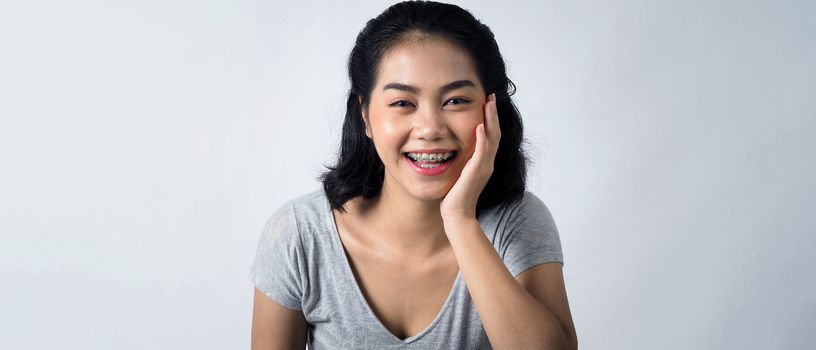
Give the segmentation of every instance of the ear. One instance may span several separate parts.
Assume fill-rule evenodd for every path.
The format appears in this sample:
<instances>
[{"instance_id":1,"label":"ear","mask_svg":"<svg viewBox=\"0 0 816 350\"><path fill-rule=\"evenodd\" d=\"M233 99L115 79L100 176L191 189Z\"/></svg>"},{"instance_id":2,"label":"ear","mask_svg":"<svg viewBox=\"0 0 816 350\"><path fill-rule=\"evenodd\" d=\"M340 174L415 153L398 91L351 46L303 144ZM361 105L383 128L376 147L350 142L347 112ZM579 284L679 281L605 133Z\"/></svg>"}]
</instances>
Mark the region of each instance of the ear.
<instances>
[{"instance_id":1,"label":"ear","mask_svg":"<svg viewBox=\"0 0 816 350\"><path fill-rule=\"evenodd\" d=\"M363 106L362 102L362 98L360 95L358 98L359 105L360 103L362 117L364 122L366 135L368 138L372 138L371 132L370 129L370 124L368 116L368 112L366 106Z\"/></svg>"}]
</instances>

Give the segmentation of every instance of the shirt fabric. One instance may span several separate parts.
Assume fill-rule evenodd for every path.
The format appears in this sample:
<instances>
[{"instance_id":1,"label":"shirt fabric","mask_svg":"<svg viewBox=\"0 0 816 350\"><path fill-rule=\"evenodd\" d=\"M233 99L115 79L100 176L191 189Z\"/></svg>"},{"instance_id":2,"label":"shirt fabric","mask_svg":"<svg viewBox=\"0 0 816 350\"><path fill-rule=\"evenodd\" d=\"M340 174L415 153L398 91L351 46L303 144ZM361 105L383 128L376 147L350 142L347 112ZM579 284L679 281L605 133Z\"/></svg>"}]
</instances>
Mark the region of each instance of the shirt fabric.
<instances>
[{"instance_id":1,"label":"shirt fabric","mask_svg":"<svg viewBox=\"0 0 816 350\"><path fill-rule=\"evenodd\" d=\"M289 309L302 311L308 324L308 346L312 350L333 349L492 349L460 270L456 277L452 289L437 316L424 330L406 339L400 339L389 331L375 315L360 290L347 259L328 200L321 188L290 201L276 211L266 223L260 238L254 263L250 269L249 277L256 287L275 302ZM482 229L513 276L542 263L555 262L564 263L559 235L550 212L541 200L530 192L525 192L521 200L498 205L485 211L477 218Z\"/></svg>"}]
</instances>

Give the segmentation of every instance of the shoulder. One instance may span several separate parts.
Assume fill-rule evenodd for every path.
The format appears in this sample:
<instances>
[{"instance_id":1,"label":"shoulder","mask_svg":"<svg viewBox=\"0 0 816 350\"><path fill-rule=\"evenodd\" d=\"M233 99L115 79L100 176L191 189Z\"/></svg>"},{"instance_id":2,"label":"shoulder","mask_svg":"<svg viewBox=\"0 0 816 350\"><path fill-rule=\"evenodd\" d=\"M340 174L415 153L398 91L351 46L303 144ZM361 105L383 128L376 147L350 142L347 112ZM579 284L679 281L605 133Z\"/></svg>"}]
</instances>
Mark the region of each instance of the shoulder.
<instances>
[{"instance_id":1,"label":"shoulder","mask_svg":"<svg viewBox=\"0 0 816 350\"><path fill-rule=\"evenodd\" d=\"M324 191L321 189L316 189L293 199L289 202L291 214L299 228L307 231L316 227L321 227L330 209L329 203Z\"/></svg>"},{"instance_id":2,"label":"shoulder","mask_svg":"<svg viewBox=\"0 0 816 350\"><path fill-rule=\"evenodd\" d=\"M319 214L321 210L326 204L326 198L322 190L314 190L290 199L276 209L270 217L270 221L287 219L296 223L298 218L305 216L313 216Z\"/></svg>"},{"instance_id":3,"label":"shoulder","mask_svg":"<svg viewBox=\"0 0 816 350\"><path fill-rule=\"evenodd\" d=\"M557 229L551 213L549 209L545 204L538 196L531 192L525 191L523 196L511 206L511 211L508 215L508 222L513 226L540 231L550 232L557 235Z\"/></svg>"},{"instance_id":4,"label":"shoulder","mask_svg":"<svg viewBox=\"0 0 816 350\"><path fill-rule=\"evenodd\" d=\"M520 216L528 215L548 219L553 219L549 209L545 204L538 196L531 192L525 191L522 197L515 206L515 215L522 215Z\"/></svg>"},{"instance_id":5,"label":"shoulder","mask_svg":"<svg viewBox=\"0 0 816 350\"><path fill-rule=\"evenodd\" d=\"M550 210L539 196L526 190L520 198L500 204L486 211L480 219L481 224L499 252L503 252L510 248L514 243L529 244L533 241L542 242L552 247L560 247L558 230Z\"/></svg>"},{"instance_id":6,"label":"shoulder","mask_svg":"<svg viewBox=\"0 0 816 350\"><path fill-rule=\"evenodd\" d=\"M268 218L264 227L264 233L272 235L297 235L301 230L301 226L314 220L320 213L320 209L325 200L322 190L314 190L288 200L277 208Z\"/></svg>"},{"instance_id":7,"label":"shoulder","mask_svg":"<svg viewBox=\"0 0 816 350\"><path fill-rule=\"evenodd\" d=\"M309 211L318 206L312 203L320 200L313 191L293 199L288 200L274 211L266 222L257 248L255 260L250 271L250 277L254 282L257 288L273 300L290 309L302 309L302 302L308 295L308 289L310 277L309 268L314 255L310 247L309 230L304 228L304 219L310 216Z\"/></svg>"},{"instance_id":8,"label":"shoulder","mask_svg":"<svg viewBox=\"0 0 816 350\"><path fill-rule=\"evenodd\" d=\"M508 203L508 206L514 210L523 210L536 209L547 210L546 206L540 197L532 192L525 190L519 198Z\"/></svg>"},{"instance_id":9,"label":"shoulder","mask_svg":"<svg viewBox=\"0 0 816 350\"><path fill-rule=\"evenodd\" d=\"M551 218L551 214L548 208L540 198L535 194L529 191L525 191L519 198L511 201L504 202L486 210L481 216L480 220L489 221L505 222L524 218L530 216Z\"/></svg>"},{"instance_id":10,"label":"shoulder","mask_svg":"<svg viewBox=\"0 0 816 350\"><path fill-rule=\"evenodd\" d=\"M558 262L563 263L564 259L562 251L559 233L554 220L548 208L537 195L527 191L521 198L507 205L496 233L495 245L511 273L515 276L533 266L547 262Z\"/></svg>"},{"instance_id":11,"label":"shoulder","mask_svg":"<svg viewBox=\"0 0 816 350\"><path fill-rule=\"evenodd\" d=\"M333 226L330 205L323 189L316 189L289 200L279 207L271 216L267 223L265 232L271 230L280 232L281 238L291 244L296 244L308 250L313 246L331 239L331 230Z\"/></svg>"}]
</instances>

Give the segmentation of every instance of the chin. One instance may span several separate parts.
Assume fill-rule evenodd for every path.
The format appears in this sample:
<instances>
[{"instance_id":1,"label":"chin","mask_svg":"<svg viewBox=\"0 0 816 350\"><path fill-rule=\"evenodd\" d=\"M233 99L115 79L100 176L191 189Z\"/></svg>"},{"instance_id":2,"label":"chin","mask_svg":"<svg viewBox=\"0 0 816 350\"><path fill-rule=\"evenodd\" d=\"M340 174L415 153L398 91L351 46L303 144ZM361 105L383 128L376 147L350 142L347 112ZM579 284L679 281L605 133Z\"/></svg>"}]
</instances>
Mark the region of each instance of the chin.
<instances>
[{"instance_id":1,"label":"chin","mask_svg":"<svg viewBox=\"0 0 816 350\"><path fill-rule=\"evenodd\" d=\"M450 186L427 186L423 188L417 187L410 191L413 196L418 199L426 201L438 201L443 199L446 195L450 189Z\"/></svg>"}]
</instances>

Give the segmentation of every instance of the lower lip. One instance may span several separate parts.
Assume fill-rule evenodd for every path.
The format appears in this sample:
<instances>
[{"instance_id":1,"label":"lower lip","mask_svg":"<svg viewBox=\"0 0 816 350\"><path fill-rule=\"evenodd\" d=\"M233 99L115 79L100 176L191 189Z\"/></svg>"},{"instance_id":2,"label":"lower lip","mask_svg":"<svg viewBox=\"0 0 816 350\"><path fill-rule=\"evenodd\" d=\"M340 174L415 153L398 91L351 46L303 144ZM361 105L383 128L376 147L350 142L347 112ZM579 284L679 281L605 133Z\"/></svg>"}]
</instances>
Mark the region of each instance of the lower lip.
<instances>
[{"instance_id":1,"label":"lower lip","mask_svg":"<svg viewBox=\"0 0 816 350\"><path fill-rule=\"evenodd\" d=\"M406 155L403 155L406 161L412 169L422 175L429 176L433 176L438 175L444 172L452 162L454 160L450 160L437 166L433 168L423 168L413 161Z\"/></svg>"}]
</instances>

